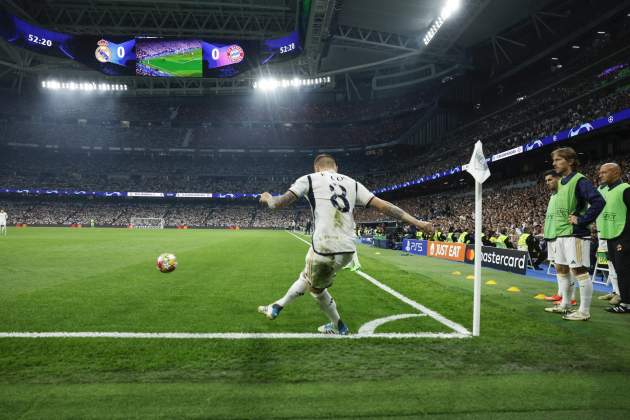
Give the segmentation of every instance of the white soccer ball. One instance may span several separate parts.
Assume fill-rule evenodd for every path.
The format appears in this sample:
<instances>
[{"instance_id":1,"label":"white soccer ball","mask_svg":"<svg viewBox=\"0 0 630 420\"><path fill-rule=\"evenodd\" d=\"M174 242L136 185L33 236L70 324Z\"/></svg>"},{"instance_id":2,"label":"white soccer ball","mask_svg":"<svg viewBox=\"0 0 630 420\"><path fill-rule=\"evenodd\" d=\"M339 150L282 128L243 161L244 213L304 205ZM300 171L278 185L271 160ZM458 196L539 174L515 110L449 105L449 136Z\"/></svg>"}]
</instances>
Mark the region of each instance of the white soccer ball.
<instances>
[{"instance_id":1,"label":"white soccer ball","mask_svg":"<svg viewBox=\"0 0 630 420\"><path fill-rule=\"evenodd\" d=\"M156 265L158 270L163 273L169 273L175 270L177 266L177 261L175 255L167 253L163 253L158 257Z\"/></svg>"}]
</instances>

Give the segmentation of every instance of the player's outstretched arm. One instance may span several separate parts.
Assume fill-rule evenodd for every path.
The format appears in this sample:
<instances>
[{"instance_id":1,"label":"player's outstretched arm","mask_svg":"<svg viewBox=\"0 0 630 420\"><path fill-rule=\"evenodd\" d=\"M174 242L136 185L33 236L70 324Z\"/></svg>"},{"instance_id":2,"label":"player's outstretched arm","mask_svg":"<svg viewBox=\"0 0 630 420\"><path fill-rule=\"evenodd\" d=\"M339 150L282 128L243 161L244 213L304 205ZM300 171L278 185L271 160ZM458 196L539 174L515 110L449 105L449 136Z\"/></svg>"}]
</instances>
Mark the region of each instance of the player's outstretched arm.
<instances>
[{"instance_id":1,"label":"player's outstretched arm","mask_svg":"<svg viewBox=\"0 0 630 420\"><path fill-rule=\"evenodd\" d=\"M417 219L398 207L387 201L374 196L374 198L370 201L369 205L384 214L392 217L405 223L410 224L427 233L432 233L434 229L432 224L428 222L424 222Z\"/></svg>"},{"instance_id":2,"label":"player's outstretched arm","mask_svg":"<svg viewBox=\"0 0 630 420\"><path fill-rule=\"evenodd\" d=\"M272 196L269 192L263 192L260 196L260 202L267 205L271 209L275 209L285 207L291 204L296 201L298 197L291 191L286 191L283 195L276 197Z\"/></svg>"}]
</instances>

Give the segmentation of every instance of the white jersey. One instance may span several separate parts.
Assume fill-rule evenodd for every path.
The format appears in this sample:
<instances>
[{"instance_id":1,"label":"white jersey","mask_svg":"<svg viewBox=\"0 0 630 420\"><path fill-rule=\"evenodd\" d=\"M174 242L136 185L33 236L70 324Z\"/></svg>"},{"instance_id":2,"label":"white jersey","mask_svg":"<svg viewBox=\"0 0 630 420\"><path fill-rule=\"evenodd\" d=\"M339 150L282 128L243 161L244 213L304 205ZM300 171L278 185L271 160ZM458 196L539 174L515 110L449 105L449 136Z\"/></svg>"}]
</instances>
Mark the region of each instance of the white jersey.
<instances>
[{"instance_id":1,"label":"white jersey","mask_svg":"<svg viewBox=\"0 0 630 420\"><path fill-rule=\"evenodd\" d=\"M7 219L7 213L5 212L0 212L0 225L6 225Z\"/></svg>"},{"instance_id":2,"label":"white jersey","mask_svg":"<svg viewBox=\"0 0 630 420\"><path fill-rule=\"evenodd\" d=\"M356 251L355 238L355 223L353 217L353 212L356 205L367 207L374 196L371 192L360 183L347 176L331 171L325 171L302 176L288 189L299 198L306 197L310 204L314 221L314 231L312 235L312 248L319 255L331 255L345 253L352 253Z\"/></svg>"}]
</instances>

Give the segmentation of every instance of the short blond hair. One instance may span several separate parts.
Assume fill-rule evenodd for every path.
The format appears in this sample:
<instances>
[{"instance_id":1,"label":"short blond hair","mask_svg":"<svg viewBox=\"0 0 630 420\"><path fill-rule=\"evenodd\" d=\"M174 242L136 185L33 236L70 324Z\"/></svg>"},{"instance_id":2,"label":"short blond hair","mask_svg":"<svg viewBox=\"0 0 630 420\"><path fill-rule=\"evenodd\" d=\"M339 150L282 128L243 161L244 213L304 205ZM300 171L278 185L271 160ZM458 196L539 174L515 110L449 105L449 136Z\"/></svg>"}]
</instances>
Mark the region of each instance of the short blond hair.
<instances>
[{"instance_id":1,"label":"short blond hair","mask_svg":"<svg viewBox=\"0 0 630 420\"><path fill-rule=\"evenodd\" d=\"M327 168L332 168L337 166L335 159L331 156L331 155L323 153L325 154L320 154L315 158L314 162L314 166L326 167Z\"/></svg>"},{"instance_id":2,"label":"short blond hair","mask_svg":"<svg viewBox=\"0 0 630 420\"><path fill-rule=\"evenodd\" d=\"M556 155L568 161L571 166L571 168L575 170L579 166L580 162L579 162L577 153L573 148L569 147L562 147L564 148L559 148L555 150L550 154L553 159Z\"/></svg>"}]
</instances>

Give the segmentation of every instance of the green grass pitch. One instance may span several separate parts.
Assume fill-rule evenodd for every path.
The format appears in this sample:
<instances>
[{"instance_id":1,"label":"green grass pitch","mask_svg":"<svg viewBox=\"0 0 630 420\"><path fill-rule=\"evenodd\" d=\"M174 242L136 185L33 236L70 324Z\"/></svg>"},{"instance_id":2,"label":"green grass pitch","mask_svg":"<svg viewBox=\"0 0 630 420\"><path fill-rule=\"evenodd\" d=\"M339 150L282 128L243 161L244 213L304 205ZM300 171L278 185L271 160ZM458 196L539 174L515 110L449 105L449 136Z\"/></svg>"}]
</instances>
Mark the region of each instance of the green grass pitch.
<instances>
[{"instance_id":1,"label":"green grass pitch","mask_svg":"<svg viewBox=\"0 0 630 420\"><path fill-rule=\"evenodd\" d=\"M0 338L0 418L419 418L601 418L624 418L630 404L621 394L630 384L630 317L605 313L603 301L594 300L590 322L568 322L541 309L546 305L532 297L538 293L553 294L554 284L484 269L484 280L495 279L498 285L482 287L481 336L476 338L254 339ZM284 231L157 230L38 228L10 229L7 237L0 237L0 332L80 332L311 333L326 320L308 294L285 309L277 320L269 321L256 312L256 307L279 298L302 270L307 245ZM360 246L359 253L364 272L407 297L470 329L472 321L472 266ZM369 320L418 311L353 273L342 271L331 289L341 314L354 333ZM452 332L449 328L428 316L393 321L376 328L376 333ZM169 275L155 270L155 260L162 251L176 253L180 267ZM506 292L511 285L521 288L521 293Z\"/></svg>"},{"instance_id":2,"label":"green grass pitch","mask_svg":"<svg viewBox=\"0 0 630 420\"><path fill-rule=\"evenodd\" d=\"M202 77L202 48L194 49L194 50L190 53L178 54L157 58L141 60L141 63L160 71L167 73L175 77Z\"/></svg>"}]
</instances>

